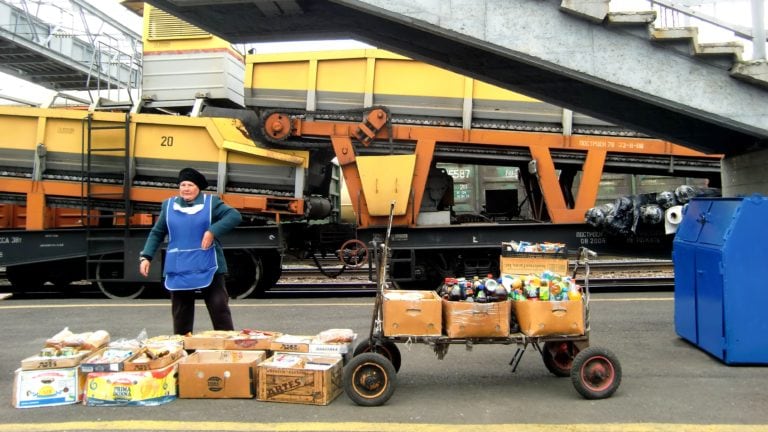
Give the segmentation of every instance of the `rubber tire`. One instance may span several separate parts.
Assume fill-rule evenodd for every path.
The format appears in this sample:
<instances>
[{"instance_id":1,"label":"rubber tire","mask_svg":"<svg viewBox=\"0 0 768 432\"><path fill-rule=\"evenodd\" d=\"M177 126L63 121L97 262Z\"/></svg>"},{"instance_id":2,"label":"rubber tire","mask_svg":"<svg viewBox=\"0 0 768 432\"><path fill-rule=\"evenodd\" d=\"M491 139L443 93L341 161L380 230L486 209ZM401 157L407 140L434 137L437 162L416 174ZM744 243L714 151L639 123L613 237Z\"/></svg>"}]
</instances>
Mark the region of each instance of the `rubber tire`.
<instances>
[{"instance_id":1,"label":"rubber tire","mask_svg":"<svg viewBox=\"0 0 768 432\"><path fill-rule=\"evenodd\" d=\"M588 347L577 354L573 361L571 376L572 383L577 391L586 399L603 399L612 396L618 388L621 382L622 374L621 366L615 354L607 349L599 347Z\"/></svg>"},{"instance_id":2,"label":"rubber tire","mask_svg":"<svg viewBox=\"0 0 768 432\"><path fill-rule=\"evenodd\" d=\"M344 369L343 382L345 392L352 401L361 406L380 406L387 402L391 397L395 390L397 382L397 375L391 362L383 355L373 352L366 352L354 357Z\"/></svg>"},{"instance_id":3,"label":"rubber tire","mask_svg":"<svg viewBox=\"0 0 768 432\"><path fill-rule=\"evenodd\" d=\"M569 377L571 374L573 359L579 352L578 347L571 342L545 342L544 346L541 351L542 359L546 368L554 375L558 377ZM567 364L564 361L564 356L568 355L568 353L556 348L556 353L553 355L551 346L556 345L561 345L566 343L568 346L568 350L572 350L574 352L574 356L569 358Z\"/></svg>"},{"instance_id":4,"label":"rubber tire","mask_svg":"<svg viewBox=\"0 0 768 432\"><path fill-rule=\"evenodd\" d=\"M391 362L396 372L399 372L402 360L400 350L394 342L377 340L373 345L368 337L357 345L353 352L353 356L357 356L364 353L373 352L383 355L386 358Z\"/></svg>"}]
</instances>

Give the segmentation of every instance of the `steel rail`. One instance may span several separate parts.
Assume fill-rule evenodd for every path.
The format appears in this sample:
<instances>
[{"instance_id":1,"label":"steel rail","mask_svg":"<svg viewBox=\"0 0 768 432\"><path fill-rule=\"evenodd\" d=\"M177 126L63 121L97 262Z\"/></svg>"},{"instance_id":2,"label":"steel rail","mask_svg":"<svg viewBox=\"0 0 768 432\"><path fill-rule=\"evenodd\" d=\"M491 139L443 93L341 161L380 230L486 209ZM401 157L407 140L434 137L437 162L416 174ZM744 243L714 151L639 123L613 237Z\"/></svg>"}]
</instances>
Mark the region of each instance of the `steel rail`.
<instances>
[{"instance_id":1,"label":"steel rail","mask_svg":"<svg viewBox=\"0 0 768 432\"><path fill-rule=\"evenodd\" d=\"M279 282L272 288L266 291L265 296L280 295L303 295L310 294L318 296L323 295L374 295L376 291L376 283L368 281L348 282L341 282L335 281L322 283L314 282ZM590 278L589 285L590 291L636 291L641 289L653 291L672 290L674 286L674 277L629 277L627 278L597 279ZM577 283L584 285L583 280L577 278Z\"/></svg>"}]
</instances>

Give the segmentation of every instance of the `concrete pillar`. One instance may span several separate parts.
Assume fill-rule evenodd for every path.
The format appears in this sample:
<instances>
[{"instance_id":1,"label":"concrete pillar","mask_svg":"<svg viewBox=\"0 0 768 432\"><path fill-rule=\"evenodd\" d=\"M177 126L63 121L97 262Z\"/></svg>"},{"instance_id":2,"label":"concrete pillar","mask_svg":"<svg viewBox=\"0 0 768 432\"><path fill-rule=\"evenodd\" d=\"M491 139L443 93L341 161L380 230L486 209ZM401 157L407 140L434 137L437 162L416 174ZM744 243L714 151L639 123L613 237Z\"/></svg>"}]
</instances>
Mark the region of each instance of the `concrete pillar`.
<instances>
[{"instance_id":1,"label":"concrete pillar","mask_svg":"<svg viewBox=\"0 0 768 432\"><path fill-rule=\"evenodd\" d=\"M753 60L766 60L766 37L764 7L764 0L752 0L751 5L753 32Z\"/></svg>"},{"instance_id":2,"label":"concrete pillar","mask_svg":"<svg viewBox=\"0 0 768 432\"><path fill-rule=\"evenodd\" d=\"M724 158L721 165L722 187L722 195L726 197L747 196L756 193L768 196L768 170L765 169L768 164L768 149L751 153Z\"/></svg>"}]
</instances>

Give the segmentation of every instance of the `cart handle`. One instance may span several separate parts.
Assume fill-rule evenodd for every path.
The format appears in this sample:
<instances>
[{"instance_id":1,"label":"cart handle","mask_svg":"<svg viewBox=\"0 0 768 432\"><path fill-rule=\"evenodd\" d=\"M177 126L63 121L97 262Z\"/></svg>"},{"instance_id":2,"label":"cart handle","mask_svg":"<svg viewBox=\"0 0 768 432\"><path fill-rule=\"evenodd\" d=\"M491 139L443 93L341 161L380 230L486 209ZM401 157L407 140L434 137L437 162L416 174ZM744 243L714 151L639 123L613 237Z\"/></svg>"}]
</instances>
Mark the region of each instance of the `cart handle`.
<instances>
[{"instance_id":1,"label":"cart handle","mask_svg":"<svg viewBox=\"0 0 768 432\"><path fill-rule=\"evenodd\" d=\"M592 259L596 258L598 256L596 252L592 250L585 247L580 247L578 251L578 254L579 260L585 261L591 258Z\"/></svg>"},{"instance_id":2,"label":"cart handle","mask_svg":"<svg viewBox=\"0 0 768 432\"><path fill-rule=\"evenodd\" d=\"M377 267L378 287L374 307L369 336L370 344L374 339L374 333L381 332L383 317L383 297L387 282L388 277L387 272L388 263L389 245L396 201L391 201L389 217L384 243L380 245L381 251L375 260ZM375 252L378 248L374 244Z\"/></svg>"},{"instance_id":3,"label":"cart handle","mask_svg":"<svg viewBox=\"0 0 768 432\"><path fill-rule=\"evenodd\" d=\"M392 226L393 222L394 210L396 204L396 200L392 200L390 204L390 207L388 223L386 233L385 242L385 246L388 251L389 246L389 242L391 234Z\"/></svg>"},{"instance_id":4,"label":"cart handle","mask_svg":"<svg viewBox=\"0 0 768 432\"><path fill-rule=\"evenodd\" d=\"M577 270L580 263L583 263L585 268L584 283L583 290L584 288L584 306L585 332L589 332L590 320L590 300L589 277L590 274L589 259L597 257L597 253L594 251L585 247L580 247L578 251L579 252L577 261L573 273L573 278L575 279Z\"/></svg>"}]
</instances>

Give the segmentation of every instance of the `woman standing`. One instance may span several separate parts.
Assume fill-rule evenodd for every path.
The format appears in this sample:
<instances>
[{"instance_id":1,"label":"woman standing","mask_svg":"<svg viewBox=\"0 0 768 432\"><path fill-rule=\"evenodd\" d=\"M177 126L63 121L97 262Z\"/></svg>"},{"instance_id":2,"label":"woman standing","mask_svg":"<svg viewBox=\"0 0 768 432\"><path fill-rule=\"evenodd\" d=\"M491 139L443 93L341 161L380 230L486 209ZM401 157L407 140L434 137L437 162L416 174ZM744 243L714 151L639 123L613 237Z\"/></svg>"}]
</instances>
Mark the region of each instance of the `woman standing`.
<instances>
[{"instance_id":1,"label":"woman standing","mask_svg":"<svg viewBox=\"0 0 768 432\"><path fill-rule=\"evenodd\" d=\"M208 182L200 172L191 168L183 168L179 174L179 195L163 201L160 215L150 232L140 256L140 274L148 276L153 257L167 234L168 243L163 272L165 279L165 287L170 291L174 334L185 335L193 332L196 290L201 290L214 330L234 330L224 276L228 271L222 248L217 239L224 234L236 227L242 220L240 213L223 202L218 196L200 193L208 187Z\"/></svg>"}]
</instances>

